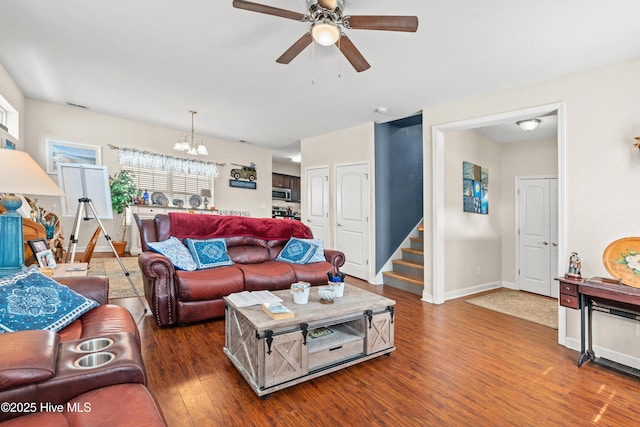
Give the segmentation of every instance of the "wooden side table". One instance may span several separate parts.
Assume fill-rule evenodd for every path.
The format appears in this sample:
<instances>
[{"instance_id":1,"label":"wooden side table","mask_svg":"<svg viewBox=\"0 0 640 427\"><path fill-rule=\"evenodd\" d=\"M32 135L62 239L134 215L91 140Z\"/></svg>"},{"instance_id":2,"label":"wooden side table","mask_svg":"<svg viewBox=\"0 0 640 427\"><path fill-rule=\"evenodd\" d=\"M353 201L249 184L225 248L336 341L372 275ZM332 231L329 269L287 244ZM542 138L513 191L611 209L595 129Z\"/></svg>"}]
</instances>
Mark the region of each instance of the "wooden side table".
<instances>
[{"instance_id":1,"label":"wooden side table","mask_svg":"<svg viewBox=\"0 0 640 427\"><path fill-rule=\"evenodd\" d=\"M53 278L61 277L78 277L87 276L88 272L88 263L84 262L76 262L74 263L63 263L57 264L57 267L54 271Z\"/></svg>"}]
</instances>

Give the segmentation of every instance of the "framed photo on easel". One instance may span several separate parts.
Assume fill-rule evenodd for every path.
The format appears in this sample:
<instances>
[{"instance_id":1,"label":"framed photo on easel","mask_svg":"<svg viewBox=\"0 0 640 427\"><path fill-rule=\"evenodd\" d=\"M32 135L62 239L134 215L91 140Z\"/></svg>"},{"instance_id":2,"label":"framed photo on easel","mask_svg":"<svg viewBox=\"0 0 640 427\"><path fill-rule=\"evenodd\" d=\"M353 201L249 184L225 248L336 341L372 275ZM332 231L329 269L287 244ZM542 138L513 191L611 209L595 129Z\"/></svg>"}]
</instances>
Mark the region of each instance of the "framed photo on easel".
<instances>
[{"instance_id":1,"label":"framed photo on easel","mask_svg":"<svg viewBox=\"0 0 640 427\"><path fill-rule=\"evenodd\" d=\"M47 248L47 250L40 252L36 253L36 258L41 268L46 267L56 268L57 264L51 250Z\"/></svg>"}]
</instances>

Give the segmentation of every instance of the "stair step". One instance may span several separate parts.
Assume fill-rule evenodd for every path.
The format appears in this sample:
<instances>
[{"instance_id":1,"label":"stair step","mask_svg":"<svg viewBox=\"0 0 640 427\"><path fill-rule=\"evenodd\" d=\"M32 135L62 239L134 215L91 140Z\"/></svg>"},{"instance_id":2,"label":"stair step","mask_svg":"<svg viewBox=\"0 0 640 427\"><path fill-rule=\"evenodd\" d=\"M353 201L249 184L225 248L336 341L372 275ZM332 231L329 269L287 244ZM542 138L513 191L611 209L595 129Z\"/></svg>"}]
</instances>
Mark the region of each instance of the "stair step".
<instances>
[{"instance_id":1,"label":"stair step","mask_svg":"<svg viewBox=\"0 0 640 427\"><path fill-rule=\"evenodd\" d=\"M391 271L387 272L383 272L383 283L389 286L407 291L418 295L422 295L424 286L423 278L408 275Z\"/></svg>"},{"instance_id":2,"label":"stair step","mask_svg":"<svg viewBox=\"0 0 640 427\"><path fill-rule=\"evenodd\" d=\"M411 248L401 248L402 256L402 260L419 264L424 264L424 251Z\"/></svg>"},{"instance_id":3,"label":"stair step","mask_svg":"<svg viewBox=\"0 0 640 427\"><path fill-rule=\"evenodd\" d=\"M409 237L410 243L410 248L417 250L423 251L424 249L424 240L425 239L421 238Z\"/></svg>"},{"instance_id":4,"label":"stair step","mask_svg":"<svg viewBox=\"0 0 640 427\"><path fill-rule=\"evenodd\" d=\"M395 279L405 281L417 286L424 287L424 281L423 277L414 276L397 272L391 271L381 273L385 276L391 277Z\"/></svg>"},{"instance_id":5,"label":"stair step","mask_svg":"<svg viewBox=\"0 0 640 427\"><path fill-rule=\"evenodd\" d=\"M424 265L400 259L396 259L398 260L392 260L392 264L396 264L401 265L412 268L421 269L419 270L424 270Z\"/></svg>"},{"instance_id":6,"label":"stair step","mask_svg":"<svg viewBox=\"0 0 640 427\"><path fill-rule=\"evenodd\" d=\"M402 248L401 251L405 253L411 253L409 254L424 256L424 251L411 248Z\"/></svg>"}]
</instances>

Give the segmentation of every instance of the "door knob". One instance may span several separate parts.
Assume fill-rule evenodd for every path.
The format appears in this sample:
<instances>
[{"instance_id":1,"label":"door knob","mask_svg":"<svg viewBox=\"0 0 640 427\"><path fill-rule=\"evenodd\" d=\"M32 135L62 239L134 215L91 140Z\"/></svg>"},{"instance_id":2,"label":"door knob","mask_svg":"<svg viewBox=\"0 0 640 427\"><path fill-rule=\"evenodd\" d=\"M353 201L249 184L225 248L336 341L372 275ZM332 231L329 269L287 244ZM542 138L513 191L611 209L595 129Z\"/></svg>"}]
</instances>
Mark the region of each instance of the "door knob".
<instances>
[{"instance_id":1,"label":"door knob","mask_svg":"<svg viewBox=\"0 0 640 427\"><path fill-rule=\"evenodd\" d=\"M343 226L339 223L335 224L339 227Z\"/></svg>"},{"instance_id":2,"label":"door knob","mask_svg":"<svg viewBox=\"0 0 640 427\"><path fill-rule=\"evenodd\" d=\"M546 241L543 241L542 244L546 246L546 245L550 244Z\"/></svg>"},{"instance_id":3,"label":"door knob","mask_svg":"<svg viewBox=\"0 0 640 427\"><path fill-rule=\"evenodd\" d=\"M553 242L552 244L555 248L556 246L557 248L558 244L557 242Z\"/></svg>"}]
</instances>

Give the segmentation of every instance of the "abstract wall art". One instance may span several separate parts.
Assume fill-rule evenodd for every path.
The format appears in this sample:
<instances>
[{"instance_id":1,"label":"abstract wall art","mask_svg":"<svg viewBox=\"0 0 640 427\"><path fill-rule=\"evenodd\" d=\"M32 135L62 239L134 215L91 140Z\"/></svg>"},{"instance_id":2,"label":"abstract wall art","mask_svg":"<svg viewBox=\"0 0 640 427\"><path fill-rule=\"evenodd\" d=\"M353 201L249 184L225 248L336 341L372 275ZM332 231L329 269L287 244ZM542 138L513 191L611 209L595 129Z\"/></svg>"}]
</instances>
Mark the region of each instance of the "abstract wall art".
<instances>
[{"instance_id":1,"label":"abstract wall art","mask_svg":"<svg viewBox=\"0 0 640 427\"><path fill-rule=\"evenodd\" d=\"M463 208L464 212L468 212L480 214L488 214L488 169L463 160Z\"/></svg>"}]
</instances>

